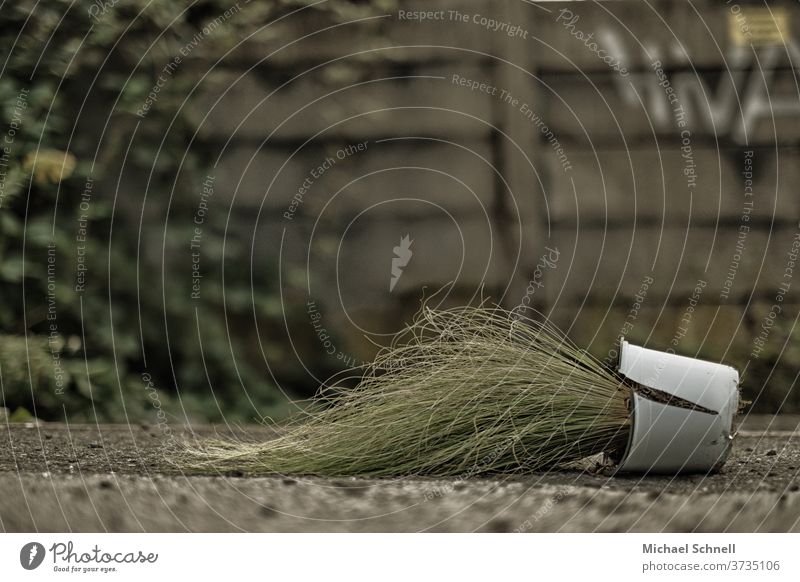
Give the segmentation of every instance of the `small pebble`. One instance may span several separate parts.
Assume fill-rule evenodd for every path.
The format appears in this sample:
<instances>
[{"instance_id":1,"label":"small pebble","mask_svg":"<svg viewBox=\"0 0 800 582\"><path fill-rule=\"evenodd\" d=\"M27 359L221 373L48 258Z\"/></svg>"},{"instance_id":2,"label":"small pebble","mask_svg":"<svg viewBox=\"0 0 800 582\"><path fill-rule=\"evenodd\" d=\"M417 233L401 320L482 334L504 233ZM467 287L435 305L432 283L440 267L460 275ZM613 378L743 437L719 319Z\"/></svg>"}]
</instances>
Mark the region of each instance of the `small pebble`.
<instances>
[{"instance_id":1,"label":"small pebble","mask_svg":"<svg viewBox=\"0 0 800 582\"><path fill-rule=\"evenodd\" d=\"M505 519L493 519L487 526L487 531L495 533L502 533L511 531L512 525L510 521Z\"/></svg>"},{"instance_id":2,"label":"small pebble","mask_svg":"<svg viewBox=\"0 0 800 582\"><path fill-rule=\"evenodd\" d=\"M774 449L769 449L771 450L767 451L766 456L775 456L777 455L777 451Z\"/></svg>"}]
</instances>

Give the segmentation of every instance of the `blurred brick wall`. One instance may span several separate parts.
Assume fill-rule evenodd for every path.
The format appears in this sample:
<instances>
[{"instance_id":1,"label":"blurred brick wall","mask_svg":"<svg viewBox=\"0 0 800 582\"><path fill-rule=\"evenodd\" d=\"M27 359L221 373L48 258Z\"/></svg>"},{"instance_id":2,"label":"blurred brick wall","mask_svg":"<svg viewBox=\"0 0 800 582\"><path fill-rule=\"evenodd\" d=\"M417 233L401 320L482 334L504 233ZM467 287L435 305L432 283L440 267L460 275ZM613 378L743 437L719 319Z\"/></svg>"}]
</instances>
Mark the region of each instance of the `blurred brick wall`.
<instances>
[{"instance_id":1,"label":"blurred brick wall","mask_svg":"<svg viewBox=\"0 0 800 582\"><path fill-rule=\"evenodd\" d=\"M205 72L201 97L193 103L201 142L217 154L215 205L232 208L233 228L252 238L253 264L280 268L286 304L313 301L322 314L320 325L302 317L297 330L299 358L367 359L418 305L421 294L449 284L446 304L471 300L480 289L511 309L525 301L550 314L577 342L612 360L614 342L621 333L654 347L728 361L750 370L748 394L754 398L769 383L754 342L779 304L778 327L770 327L767 342L775 354L797 318L800 281L785 277L800 218L799 176L800 94L793 66L800 61L800 5L770 1L778 29L749 3L699 2L526 3L453 0L435 3L442 19L422 21L401 17L396 7L359 21L332 21L323 16L286 19L266 27ZM391 291L393 250L409 234L412 254ZM765 399L773 409L790 387L787 379ZM404 11L431 10L431 2L401 2ZM335 347L331 354L318 332L321 326Z\"/></svg>"}]
</instances>

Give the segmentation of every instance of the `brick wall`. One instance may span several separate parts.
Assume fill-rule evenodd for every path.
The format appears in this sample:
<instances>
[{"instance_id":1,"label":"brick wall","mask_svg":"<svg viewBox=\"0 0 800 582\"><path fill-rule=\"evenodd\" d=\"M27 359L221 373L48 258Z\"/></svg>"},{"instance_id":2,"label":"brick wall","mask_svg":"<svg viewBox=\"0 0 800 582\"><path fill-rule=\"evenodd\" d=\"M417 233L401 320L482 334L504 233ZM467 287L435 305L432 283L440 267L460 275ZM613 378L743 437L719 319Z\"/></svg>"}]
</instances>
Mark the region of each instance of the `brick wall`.
<instances>
[{"instance_id":1,"label":"brick wall","mask_svg":"<svg viewBox=\"0 0 800 582\"><path fill-rule=\"evenodd\" d=\"M800 94L794 68L800 59L800 6L789 2L768 3L784 28L770 27L752 3L694 2L502 2L452 0L435 4L442 19L421 22L401 17L391 5L360 21L333 20L323 15L287 18L265 27L215 64L202 62L201 96L191 104L202 143L217 155L215 204L233 209L233 230L252 240L253 265L280 270L286 304L314 301L336 350L330 354L306 316L294 324L300 358L365 359L418 305L422 294L446 285L445 304L469 301L482 291L510 308L528 300L603 358L613 356L614 341L621 333L654 347L729 361L750 371L746 379L751 397L769 385L768 409L789 390L788 380L776 388L754 344L779 296L781 313L767 340L776 354L797 318L799 281L784 276L800 218L799 176ZM391 291L393 250L409 234L411 256ZM401 2L405 11L430 10L430 2ZM786 35L784 45L774 43L776 31Z\"/></svg>"}]
</instances>

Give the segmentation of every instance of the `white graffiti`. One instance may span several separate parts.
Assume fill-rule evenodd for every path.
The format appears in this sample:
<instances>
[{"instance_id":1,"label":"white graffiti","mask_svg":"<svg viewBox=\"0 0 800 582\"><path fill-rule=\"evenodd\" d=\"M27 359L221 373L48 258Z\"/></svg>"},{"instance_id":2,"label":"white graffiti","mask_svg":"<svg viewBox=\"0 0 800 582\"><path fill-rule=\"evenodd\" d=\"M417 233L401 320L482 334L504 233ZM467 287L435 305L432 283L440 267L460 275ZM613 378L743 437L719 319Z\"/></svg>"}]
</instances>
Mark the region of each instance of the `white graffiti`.
<instances>
[{"instance_id":1,"label":"white graffiti","mask_svg":"<svg viewBox=\"0 0 800 582\"><path fill-rule=\"evenodd\" d=\"M669 74L669 81L686 112L689 124L697 131L706 131L718 136L727 136L737 143L748 144L760 122L779 123L781 119L796 118L800 113L800 102L793 82L784 95L777 88L776 77L781 69L790 69L800 65L800 45L793 39L788 39L785 45L764 46L757 50L751 47L731 47L724 55L724 69L714 85L701 73L692 70L691 60L679 44L665 48L643 40L642 60L650 63L662 60L669 60L679 65L681 70ZM621 97L628 105L638 107L641 98L656 129L663 131L674 130L671 108L657 77L650 71L632 73L627 77L614 76L614 84ZM615 31L607 28L598 31L597 37L630 68L637 60L637 56Z\"/></svg>"}]
</instances>

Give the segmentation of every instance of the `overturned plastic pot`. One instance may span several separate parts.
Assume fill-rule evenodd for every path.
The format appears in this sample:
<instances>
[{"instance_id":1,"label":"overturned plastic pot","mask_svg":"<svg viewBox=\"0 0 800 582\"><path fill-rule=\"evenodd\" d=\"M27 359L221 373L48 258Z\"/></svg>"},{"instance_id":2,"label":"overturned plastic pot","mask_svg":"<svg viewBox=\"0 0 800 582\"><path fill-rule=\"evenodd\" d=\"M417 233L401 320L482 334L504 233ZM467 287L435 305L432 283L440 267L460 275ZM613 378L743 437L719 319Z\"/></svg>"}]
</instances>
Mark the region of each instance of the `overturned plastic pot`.
<instances>
[{"instance_id":1,"label":"overturned plastic pot","mask_svg":"<svg viewBox=\"0 0 800 582\"><path fill-rule=\"evenodd\" d=\"M620 347L619 372L631 388L631 406L632 424L628 445L621 457L616 460L617 470L624 472L670 474L693 472L706 472L718 470L728 458L735 433L733 423L739 407L739 373L729 366L635 346L621 338Z\"/></svg>"}]
</instances>

